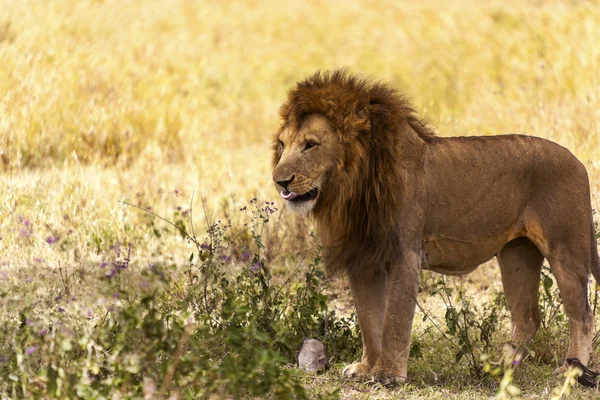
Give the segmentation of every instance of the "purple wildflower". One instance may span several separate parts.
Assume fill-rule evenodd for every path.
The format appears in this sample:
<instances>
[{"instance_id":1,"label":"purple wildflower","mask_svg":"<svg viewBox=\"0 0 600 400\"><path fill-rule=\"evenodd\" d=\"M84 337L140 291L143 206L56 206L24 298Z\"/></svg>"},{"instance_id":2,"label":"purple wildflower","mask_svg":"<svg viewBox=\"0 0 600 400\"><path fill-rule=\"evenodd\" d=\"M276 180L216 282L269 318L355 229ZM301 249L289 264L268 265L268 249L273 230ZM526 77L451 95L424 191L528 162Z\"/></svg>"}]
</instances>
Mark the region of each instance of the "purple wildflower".
<instances>
[{"instance_id":1,"label":"purple wildflower","mask_svg":"<svg viewBox=\"0 0 600 400\"><path fill-rule=\"evenodd\" d=\"M516 359L513 361L513 366L516 367L520 364L520 360Z\"/></svg>"},{"instance_id":2,"label":"purple wildflower","mask_svg":"<svg viewBox=\"0 0 600 400\"><path fill-rule=\"evenodd\" d=\"M35 346L31 346L27 349L26 353L27 355L31 355L36 349L36 347Z\"/></svg>"},{"instance_id":3,"label":"purple wildflower","mask_svg":"<svg viewBox=\"0 0 600 400\"><path fill-rule=\"evenodd\" d=\"M118 292L114 292L116 293L113 293L112 297L115 298L115 299L119 297L119 293Z\"/></svg>"},{"instance_id":4,"label":"purple wildflower","mask_svg":"<svg viewBox=\"0 0 600 400\"><path fill-rule=\"evenodd\" d=\"M26 319L26 324L27 326L31 326L32 324L32 323L31 319Z\"/></svg>"},{"instance_id":5,"label":"purple wildflower","mask_svg":"<svg viewBox=\"0 0 600 400\"><path fill-rule=\"evenodd\" d=\"M250 270L255 273L257 273L260 269L262 267L262 263L260 261L256 261L250 268Z\"/></svg>"},{"instance_id":6,"label":"purple wildflower","mask_svg":"<svg viewBox=\"0 0 600 400\"><path fill-rule=\"evenodd\" d=\"M30 283L32 282L32 278L29 276L27 276L25 280L26 283Z\"/></svg>"},{"instance_id":7,"label":"purple wildflower","mask_svg":"<svg viewBox=\"0 0 600 400\"><path fill-rule=\"evenodd\" d=\"M224 255L220 256L221 260L225 263L229 263L231 261L231 257L229 256Z\"/></svg>"},{"instance_id":8,"label":"purple wildflower","mask_svg":"<svg viewBox=\"0 0 600 400\"><path fill-rule=\"evenodd\" d=\"M24 221L24 225L26 226L30 226L30 222L28 219Z\"/></svg>"},{"instance_id":9,"label":"purple wildflower","mask_svg":"<svg viewBox=\"0 0 600 400\"><path fill-rule=\"evenodd\" d=\"M100 264L100 268L105 268L108 264L107 262L103 262Z\"/></svg>"},{"instance_id":10,"label":"purple wildflower","mask_svg":"<svg viewBox=\"0 0 600 400\"><path fill-rule=\"evenodd\" d=\"M32 234L31 230L23 228L23 229L20 230L20 235L23 237L27 238L31 236Z\"/></svg>"},{"instance_id":11,"label":"purple wildflower","mask_svg":"<svg viewBox=\"0 0 600 400\"><path fill-rule=\"evenodd\" d=\"M50 236L46 238L46 243L51 244L56 243L61 238L57 235L53 235L55 236Z\"/></svg>"},{"instance_id":12,"label":"purple wildflower","mask_svg":"<svg viewBox=\"0 0 600 400\"><path fill-rule=\"evenodd\" d=\"M242 252L242 256L244 259L248 259L254 254L251 252L244 252L243 254Z\"/></svg>"},{"instance_id":13,"label":"purple wildflower","mask_svg":"<svg viewBox=\"0 0 600 400\"><path fill-rule=\"evenodd\" d=\"M211 249L211 245L205 242L200 245L200 248L204 250L209 250Z\"/></svg>"},{"instance_id":14,"label":"purple wildflower","mask_svg":"<svg viewBox=\"0 0 600 400\"><path fill-rule=\"evenodd\" d=\"M113 268L112 270L105 275L108 279L110 279L117 275L118 271L117 269Z\"/></svg>"},{"instance_id":15,"label":"purple wildflower","mask_svg":"<svg viewBox=\"0 0 600 400\"><path fill-rule=\"evenodd\" d=\"M58 311L62 313L65 312L65 309L61 307L58 307Z\"/></svg>"},{"instance_id":16,"label":"purple wildflower","mask_svg":"<svg viewBox=\"0 0 600 400\"><path fill-rule=\"evenodd\" d=\"M39 336L43 336L47 334L48 332L49 331L45 328L44 328L42 329L41 329L39 334L41 335Z\"/></svg>"}]
</instances>

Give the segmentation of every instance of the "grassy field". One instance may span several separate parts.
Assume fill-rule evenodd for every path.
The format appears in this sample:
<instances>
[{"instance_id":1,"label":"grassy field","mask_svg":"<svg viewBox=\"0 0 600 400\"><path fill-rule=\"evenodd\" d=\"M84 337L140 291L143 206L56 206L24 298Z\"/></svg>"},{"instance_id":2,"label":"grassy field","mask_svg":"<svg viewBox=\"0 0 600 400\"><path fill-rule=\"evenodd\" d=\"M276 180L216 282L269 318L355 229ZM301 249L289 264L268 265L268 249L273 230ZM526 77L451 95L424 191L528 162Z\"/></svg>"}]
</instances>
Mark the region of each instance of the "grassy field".
<instances>
[{"instance_id":1,"label":"grassy field","mask_svg":"<svg viewBox=\"0 0 600 400\"><path fill-rule=\"evenodd\" d=\"M600 205L600 4L593 2L482 2L461 0L450 3L353 0L331 2L299 1L83 0L0 0L0 326L0 381L8 382L15 369L26 375L17 357L33 356L50 341L41 337L25 346L16 342L13 333L24 325L57 326L67 320L83 332L102 324L110 307L131 304L144 289L148 266L167 265L182 278L194 246L168 224L124 202L133 204L191 228L202 238L206 231L205 215L231 226L232 233L241 232L253 216L240 210L254 198L284 209L271 182L269 142L279 123L277 111L291 85L315 71L341 67L394 84L414 102L416 108L442 136L523 133L547 138L566 146L588 167L595 209ZM464 359L455 363L455 351L430 320L446 331L444 298L430 294L439 276L426 276L420 302L423 309L416 317L415 337L422 345L422 354L411 361L409 383L393 389L342 380L339 375L344 360L333 358L334 369L323 376L302 378L303 386L314 396L339 387L341 398L374 398L479 399L493 397L499 387L493 377L476 377ZM270 262L275 282L284 281L298 265L303 272L316 251L312 225L282 210L275 212L261 234L264 245L260 258ZM563 381L551 375L566 347L564 325L555 326L549 313L548 328L541 330L533 347L535 355L515 372L514 382L525 398L548 398ZM445 284L483 313L501 287L497 268L493 262L467 277L447 279ZM340 277L324 279L322 287L340 316L352 314L347 283ZM240 249L225 254L228 274L241 268L242 252L253 245L253 238L242 233ZM508 313L500 313L490 358L499 359L500 343L509 338ZM118 283L107 284L107 263L127 263ZM598 398L598 391L574 388L575 398ZM23 395L0 383L0 396ZM115 384L115 392L128 399L127 390ZM594 352L592 366L598 366L598 350Z\"/></svg>"}]
</instances>

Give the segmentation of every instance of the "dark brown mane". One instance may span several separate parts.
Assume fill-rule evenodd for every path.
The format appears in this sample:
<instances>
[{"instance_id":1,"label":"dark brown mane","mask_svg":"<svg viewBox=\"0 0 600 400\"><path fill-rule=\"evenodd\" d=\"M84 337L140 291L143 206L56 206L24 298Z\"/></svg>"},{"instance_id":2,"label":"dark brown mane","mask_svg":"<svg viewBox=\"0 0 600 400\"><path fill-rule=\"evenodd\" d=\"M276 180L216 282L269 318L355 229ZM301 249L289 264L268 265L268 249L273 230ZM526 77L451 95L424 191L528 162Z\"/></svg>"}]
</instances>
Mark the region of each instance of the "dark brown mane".
<instances>
[{"instance_id":1,"label":"dark brown mane","mask_svg":"<svg viewBox=\"0 0 600 400\"><path fill-rule=\"evenodd\" d=\"M327 118L339 136L344 155L337 172L322 191L322 197L313 210L313 214L320 227L325 250L325 259L328 270L332 272L342 270L351 274L373 273L395 261L401 256L397 247L402 231L398 215L406 188L404 184L407 161L421 158L422 144L434 136L433 130L420 120L407 100L393 88L380 83L372 83L341 71L318 73L299 83L288 94L288 99L280 109L283 125L298 129L306 115L317 113Z\"/></svg>"},{"instance_id":2,"label":"dark brown mane","mask_svg":"<svg viewBox=\"0 0 600 400\"><path fill-rule=\"evenodd\" d=\"M298 127L306 115L313 113L318 113L328 118L340 135L346 135L352 131L369 131L373 133L384 131L399 135L403 129L394 129L403 122L408 122L418 135L423 138L435 135L434 131L425 123L418 118L415 111L405 97L392 87L381 83L371 83L365 79L350 75L342 70L327 72L318 72L305 80L298 83L295 88L289 91L287 101L280 107L280 115L285 124L294 124Z\"/></svg>"}]
</instances>

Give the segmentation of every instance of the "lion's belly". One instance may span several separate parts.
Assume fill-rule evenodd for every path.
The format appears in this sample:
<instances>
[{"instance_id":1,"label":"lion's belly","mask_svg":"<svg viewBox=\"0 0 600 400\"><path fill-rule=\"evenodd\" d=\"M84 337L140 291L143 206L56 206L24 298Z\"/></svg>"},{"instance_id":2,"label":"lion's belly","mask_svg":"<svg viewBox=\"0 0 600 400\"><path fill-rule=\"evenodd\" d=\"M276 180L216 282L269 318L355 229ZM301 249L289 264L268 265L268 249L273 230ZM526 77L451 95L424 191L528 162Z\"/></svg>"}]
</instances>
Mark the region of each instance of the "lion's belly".
<instances>
[{"instance_id":1,"label":"lion's belly","mask_svg":"<svg viewBox=\"0 0 600 400\"><path fill-rule=\"evenodd\" d=\"M477 243L471 241L442 237L429 237L424 240L424 259L423 268L447 275L463 275L471 272L483 263L493 258L506 242L503 240L497 240L477 241Z\"/></svg>"}]
</instances>

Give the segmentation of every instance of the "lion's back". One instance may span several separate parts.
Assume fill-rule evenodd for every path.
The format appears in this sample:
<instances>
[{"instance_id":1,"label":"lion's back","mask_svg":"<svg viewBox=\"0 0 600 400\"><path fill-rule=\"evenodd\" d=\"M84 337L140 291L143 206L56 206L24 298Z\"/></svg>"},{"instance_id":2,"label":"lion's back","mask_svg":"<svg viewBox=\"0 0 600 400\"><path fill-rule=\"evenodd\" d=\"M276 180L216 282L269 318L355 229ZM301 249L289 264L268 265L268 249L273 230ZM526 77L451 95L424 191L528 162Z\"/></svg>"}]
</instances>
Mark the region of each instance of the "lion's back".
<instances>
[{"instance_id":1,"label":"lion's back","mask_svg":"<svg viewBox=\"0 0 600 400\"><path fill-rule=\"evenodd\" d=\"M494 136L436 137L429 140L425 169L436 187L445 187L448 192L451 188L459 186L461 190L474 189L493 182L497 186L504 185L516 188L526 188L537 189L560 182L587 185L587 174L584 166L568 149L554 142L538 137L512 134Z\"/></svg>"},{"instance_id":2,"label":"lion's back","mask_svg":"<svg viewBox=\"0 0 600 400\"><path fill-rule=\"evenodd\" d=\"M536 211L542 209L548 214L570 215L575 208L589 203L589 183L585 167L570 151L556 143L540 138L522 135L506 135L502 136L437 138L430 140L423 169L426 192L427 229L436 230L441 225L477 235L485 234L484 230L493 231L510 231L516 222L523 219L523 209Z\"/></svg>"}]
</instances>

